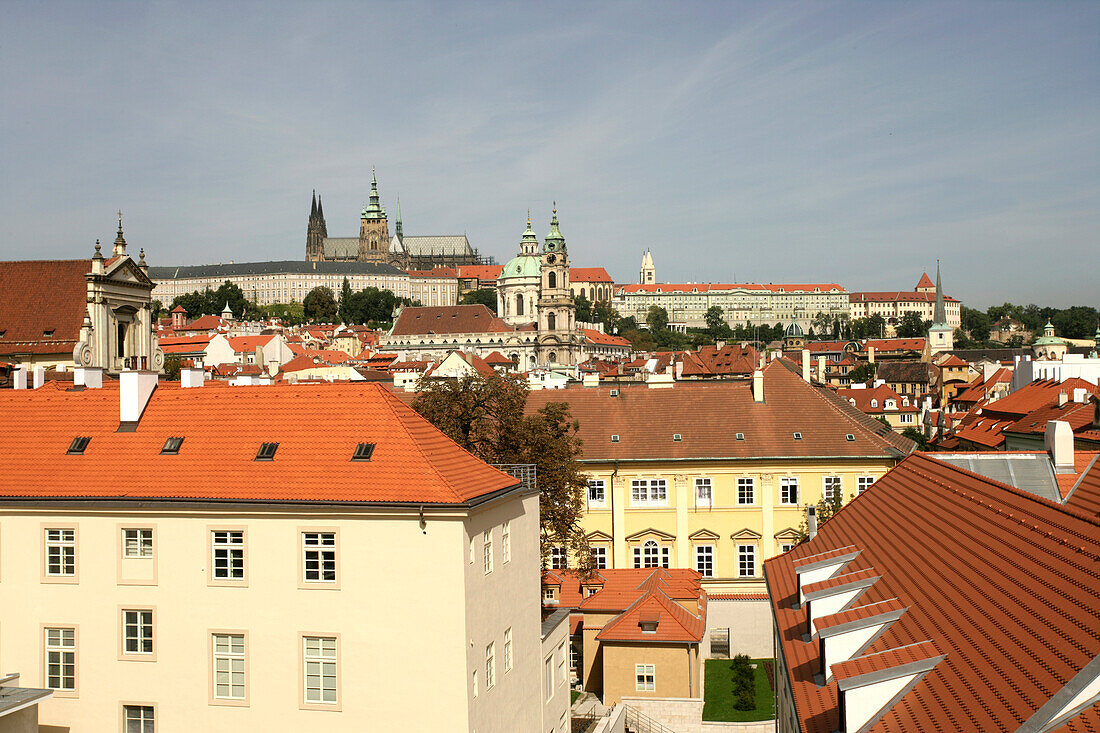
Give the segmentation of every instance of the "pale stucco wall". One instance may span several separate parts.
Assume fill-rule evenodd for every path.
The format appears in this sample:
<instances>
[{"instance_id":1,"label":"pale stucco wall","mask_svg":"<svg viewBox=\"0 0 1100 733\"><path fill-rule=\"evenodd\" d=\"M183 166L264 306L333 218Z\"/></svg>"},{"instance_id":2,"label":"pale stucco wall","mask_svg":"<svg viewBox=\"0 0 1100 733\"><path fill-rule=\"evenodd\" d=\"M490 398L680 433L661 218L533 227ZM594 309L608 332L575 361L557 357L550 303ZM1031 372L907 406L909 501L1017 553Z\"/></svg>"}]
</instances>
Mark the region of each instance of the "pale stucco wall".
<instances>
[{"instance_id":1,"label":"pale stucco wall","mask_svg":"<svg viewBox=\"0 0 1100 733\"><path fill-rule=\"evenodd\" d=\"M570 623L567 613L542 641L541 653L542 657L543 688L541 694L543 698L541 731L561 731L562 722L569 726L569 717L568 712L571 706L569 681L571 674L569 667L569 635ZM551 661L552 679L548 680L553 694L547 699L546 659ZM560 665L563 644L565 651L565 667Z\"/></svg>"},{"instance_id":2,"label":"pale stucco wall","mask_svg":"<svg viewBox=\"0 0 1100 733\"><path fill-rule=\"evenodd\" d=\"M537 504L514 497L484 511L482 516L517 514L513 535L514 572L495 573L467 589L468 535L463 515L427 512L423 531L416 513L303 510L114 510L110 512L0 508L0 639L0 668L21 669L27 684L43 684L42 625L77 626L78 696L45 700L40 709L40 723L82 730L118 731L121 703L155 704L158 731L231 730L363 730L366 722L375 730L459 730L470 717L468 637L482 634L483 612L492 616L492 627L514 626L517 642L515 689L537 687L538 616L522 599L530 595L537 609ZM339 636L340 712L301 709L300 638L302 633ZM210 632L215 629L248 632L248 706L211 705ZM301 589L299 532L313 527L338 530L338 588ZM209 531L220 526L246 529L247 586L209 586ZM119 585L119 536L122 526L154 528L157 585ZM42 583L42 522L77 527L78 584ZM119 660L121 607L155 608L156 661ZM480 714L497 721L485 699ZM488 723L477 731L510 730ZM498 699L511 685L501 684Z\"/></svg>"},{"instance_id":3,"label":"pale stucco wall","mask_svg":"<svg viewBox=\"0 0 1100 733\"><path fill-rule=\"evenodd\" d=\"M773 626L771 612L768 600L732 600L710 599L707 609L707 639L709 640L711 631L717 629L729 629L730 655L745 654L752 658L771 658L773 654Z\"/></svg>"},{"instance_id":4,"label":"pale stucco wall","mask_svg":"<svg viewBox=\"0 0 1100 733\"><path fill-rule=\"evenodd\" d=\"M699 697L699 659L695 646L677 645L606 643L602 645L603 663L603 701L605 705L613 705L625 697L658 698L678 698ZM652 664L655 668L655 689L651 691L637 691L635 664Z\"/></svg>"}]
</instances>

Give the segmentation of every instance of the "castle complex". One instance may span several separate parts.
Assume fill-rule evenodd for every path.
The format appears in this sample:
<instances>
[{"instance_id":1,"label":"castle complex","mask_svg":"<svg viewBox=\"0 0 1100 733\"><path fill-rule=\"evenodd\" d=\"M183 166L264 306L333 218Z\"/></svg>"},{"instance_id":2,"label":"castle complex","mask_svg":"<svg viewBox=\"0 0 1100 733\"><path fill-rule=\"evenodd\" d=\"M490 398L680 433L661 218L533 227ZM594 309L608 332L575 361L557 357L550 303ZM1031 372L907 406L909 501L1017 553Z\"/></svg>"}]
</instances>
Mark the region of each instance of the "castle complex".
<instances>
[{"instance_id":1,"label":"castle complex","mask_svg":"<svg viewBox=\"0 0 1100 733\"><path fill-rule=\"evenodd\" d=\"M361 212L359 237L329 237L320 197L314 192L306 239L306 260L314 262L323 261L354 261L377 264L390 264L404 270L428 270L438 267L487 264L490 258L480 256L470 245L466 235L420 236L404 236L399 200L397 204L394 234L390 234L386 209L381 206L376 177L372 174L371 190L368 204Z\"/></svg>"}]
</instances>

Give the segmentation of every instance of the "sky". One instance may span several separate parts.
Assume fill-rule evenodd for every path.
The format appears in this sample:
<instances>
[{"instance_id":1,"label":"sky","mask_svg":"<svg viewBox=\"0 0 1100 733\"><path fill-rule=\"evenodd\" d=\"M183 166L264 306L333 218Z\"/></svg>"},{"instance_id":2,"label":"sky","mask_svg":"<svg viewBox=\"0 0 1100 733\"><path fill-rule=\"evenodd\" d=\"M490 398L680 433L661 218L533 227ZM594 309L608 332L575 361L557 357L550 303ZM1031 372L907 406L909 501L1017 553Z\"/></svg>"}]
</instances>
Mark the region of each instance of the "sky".
<instances>
[{"instance_id":1,"label":"sky","mask_svg":"<svg viewBox=\"0 0 1100 733\"><path fill-rule=\"evenodd\" d=\"M547 233L554 201L574 266L605 266L617 282L636 282L642 253L651 249L660 281L837 283L851 290L909 290L942 259L944 290L976 308L1010 301L1057 306L1100 304L1100 2L633 3L99 2L5 2L0 46L0 259L90 257L96 239L112 243L121 208L127 241L154 266L303 258L311 192L322 194L329 236L355 236L374 167L390 219L400 195L405 234L466 234L475 247L503 263L517 252L528 210L540 239Z\"/></svg>"}]
</instances>

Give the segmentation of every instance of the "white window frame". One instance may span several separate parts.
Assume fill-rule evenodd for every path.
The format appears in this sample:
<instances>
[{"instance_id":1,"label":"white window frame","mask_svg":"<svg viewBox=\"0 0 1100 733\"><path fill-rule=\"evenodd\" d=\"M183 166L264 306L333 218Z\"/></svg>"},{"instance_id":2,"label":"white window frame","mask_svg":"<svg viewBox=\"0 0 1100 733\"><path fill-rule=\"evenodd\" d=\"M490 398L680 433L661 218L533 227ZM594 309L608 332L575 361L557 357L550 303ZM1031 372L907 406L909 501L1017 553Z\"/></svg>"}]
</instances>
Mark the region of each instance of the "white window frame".
<instances>
[{"instance_id":1,"label":"white window frame","mask_svg":"<svg viewBox=\"0 0 1100 733\"><path fill-rule=\"evenodd\" d=\"M551 586L547 586L543 588L543 601L555 601L555 589Z\"/></svg>"},{"instance_id":2,"label":"white window frame","mask_svg":"<svg viewBox=\"0 0 1100 733\"><path fill-rule=\"evenodd\" d=\"M44 531L46 554L45 570L48 577L72 578L76 576L76 556L77 544L75 527L47 527Z\"/></svg>"},{"instance_id":3,"label":"white window frame","mask_svg":"<svg viewBox=\"0 0 1100 733\"><path fill-rule=\"evenodd\" d=\"M43 628L44 660L44 684L48 689L75 695L77 688L77 665L76 628L71 626L57 626ZM66 680L71 680L70 684L66 686Z\"/></svg>"},{"instance_id":4,"label":"white window frame","mask_svg":"<svg viewBox=\"0 0 1100 733\"><path fill-rule=\"evenodd\" d=\"M489 643L486 647L485 670L485 687L486 691L491 690L495 684L496 664L495 641Z\"/></svg>"},{"instance_id":5,"label":"white window frame","mask_svg":"<svg viewBox=\"0 0 1100 733\"><path fill-rule=\"evenodd\" d=\"M301 639L302 649L303 692L302 699L305 704L321 706L338 706L340 702L339 655L339 639L334 636L303 635ZM326 701L325 696L330 690L326 683L326 678L332 680L331 692L334 699ZM310 676L318 677L318 686L310 687ZM315 642L315 649L311 650L310 645ZM326 642L331 642L331 650L327 646ZM311 699L311 694L315 694L317 699Z\"/></svg>"},{"instance_id":6,"label":"white window frame","mask_svg":"<svg viewBox=\"0 0 1100 733\"><path fill-rule=\"evenodd\" d=\"M636 691L643 692L655 692L655 665L651 664L635 664Z\"/></svg>"},{"instance_id":7,"label":"white window frame","mask_svg":"<svg viewBox=\"0 0 1100 733\"><path fill-rule=\"evenodd\" d=\"M125 657L153 657L156 651L155 640L155 614L152 608L123 608L122 613L122 652ZM131 627L134 633L131 635Z\"/></svg>"},{"instance_id":8,"label":"white window frame","mask_svg":"<svg viewBox=\"0 0 1100 733\"><path fill-rule=\"evenodd\" d=\"M780 477L780 504L784 506L797 506L799 498L799 482L797 477ZM793 486L794 495L790 497L790 490Z\"/></svg>"},{"instance_id":9,"label":"white window frame","mask_svg":"<svg viewBox=\"0 0 1100 733\"><path fill-rule=\"evenodd\" d=\"M749 506L755 504L755 477L737 477L737 502L739 506Z\"/></svg>"},{"instance_id":10,"label":"white window frame","mask_svg":"<svg viewBox=\"0 0 1100 733\"><path fill-rule=\"evenodd\" d=\"M587 498L587 504L590 509L601 509L606 507L606 483L604 479L589 479L587 482L588 487Z\"/></svg>"},{"instance_id":11,"label":"white window frame","mask_svg":"<svg viewBox=\"0 0 1100 733\"><path fill-rule=\"evenodd\" d=\"M756 546L751 544L738 544L738 576L742 578L752 578L757 577ZM746 572L747 565L751 572Z\"/></svg>"},{"instance_id":12,"label":"white window frame","mask_svg":"<svg viewBox=\"0 0 1100 733\"><path fill-rule=\"evenodd\" d=\"M510 562L511 558L510 524L510 520L504 520L502 527L502 561L505 565Z\"/></svg>"},{"instance_id":13,"label":"white window frame","mask_svg":"<svg viewBox=\"0 0 1100 733\"><path fill-rule=\"evenodd\" d=\"M861 494L875 482L875 478L872 476L859 476L857 479L857 494Z\"/></svg>"},{"instance_id":14,"label":"white window frame","mask_svg":"<svg viewBox=\"0 0 1100 733\"><path fill-rule=\"evenodd\" d=\"M483 531L483 548L484 552L483 567L484 574L490 574L493 570L493 558L492 533L490 528Z\"/></svg>"},{"instance_id":15,"label":"white window frame","mask_svg":"<svg viewBox=\"0 0 1100 733\"><path fill-rule=\"evenodd\" d=\"M212 695L215 700L240 702L248 700L247 640L244 633L216 632L211 635L213 675ZM241 689L239 694L234 693L235 688ZM224 686L225 694L221 691Z\"/></svg>"},{"instance_id":16,"label":"white window frame","mask_svg":"<svg viewBox=\"0 0 1100 733\"><path fill-rule=\"evenodd\" d=\"M698 477L694 479L695 489L696 506L705 507L711 507L713 502L713 489L711 477Z\"/></svg>"},{"instance_id":17,"label":"white window frame","mask_svg":"<svg viewBox=\"0 0 1100 733\"><path fill-rule=\"evenodd\" d=\"M245 542L243 530L232 530L212 529L210 538L211 546L212 572L214 580L235 581L245 581ZM219 569L219 564L225 566Z\"/></svg>"},{"instance_id":18,"label":"white window frame","mask_svg":"<svg viewBox=\"0 0 1100 733\"><path fill-rule=\"evenodd\" d=\"M511 626L504 631L504 644L503 648L504 658L504 670L506 674L508 672L513 668L514 658L512 631Z\"/></svg>"},{"instance_id":19,"label":"white window frame","mask_svg":"<svg viewBox=\"0 0 1100 733\"><path fill-rule=\"evenodd\" d=\"M667 479L632 479L631 484L631 505L637 507L644 507L648 506L659 507L667 506Z\"/></svg>"},{"instance_id":20,"label":"white window frame","mask_svg":"<svg viewBox=\"0 0 1100 733\"><path fill-rule=\"evenodd\" d=\"M823 497L827 502L831 501L834 493L838 494L843 499L842 477L838 476L825 476L823 480Z\"/></svg>"},{"instance_id":21,"label":"white window frame","mask_svg":"<svg viewBox=\"0 0 1100 733\"><path fill-rule=\"evenodd\" d=\"M607 548L603 546L598 546L596 547L591 547L591 551L594 559L594 564L597 569L605 569L608 567L607 562Z\"/></svg>"},{"instance_id":22,"label":"white window frame","mask_svg":"<svg viewBox=\"0 0 1100 733\"><path fill-rule=\"evenodd\" d=\"M141 733L155 733L155 719L156 715L154 706L146 705L133 705L127 704L122 706L123 730L127 732L131 731L131 723L137 723L137 730Z\"/></svg>"},{"instance_id":23,"label":"white window frame","mask_svg":"<svg viewBox=\"0 0 1100 733\"><path fill-rule=\"evenodd\" d=\"M555 546L550 548L550 555L549 560L551 569L568 569L568 553L566 549L567 548Z\"/></svg>"},{"instance_id":24,"label":"white window frame","mask_svg":"<svg viewBox=\"0 0 1100 733\"><path fill-rule=\"evenodd\" d=\"M123 538L123 557L128 559L141 558L154 558L153 532L152 528L122 528Z\"/></svg>"},{"instance_id":25,"label":"white window frame","mask_svg":"<svg viewBox=\"0 0 1100 733\"><path fill-rule=\"evenodd\" d=\"M659 567L670 568L670 549L668 545L659 543L651 539L633 547L634 568L654 568Z\"/></svg>"},{"instance_id":26,"label":"white window frame","mask_svg":"<svg viewBox=\"0 0 1100 733\"><path fill-rule=\"evenodd\" d=\"M714 577L714 569L715 549L713 544L697 544L695 547L695 569L705 578Z\"/></svg>"},{"instance_id":27,"label":"white window frame","mask_svg":"<svg viewBox=\"0 0 1100 733\"><path fill-rule=\"evenodd\" d=\"M338 581L337 568L337 536L335 531L307 531L301 532L301 538L303 569L303 582L308 583L335 585ZM317 566L311 569L311 555L315 556L312 561ZM331 578L324 577L331 571Z\"/></svg>"}]
</instances>

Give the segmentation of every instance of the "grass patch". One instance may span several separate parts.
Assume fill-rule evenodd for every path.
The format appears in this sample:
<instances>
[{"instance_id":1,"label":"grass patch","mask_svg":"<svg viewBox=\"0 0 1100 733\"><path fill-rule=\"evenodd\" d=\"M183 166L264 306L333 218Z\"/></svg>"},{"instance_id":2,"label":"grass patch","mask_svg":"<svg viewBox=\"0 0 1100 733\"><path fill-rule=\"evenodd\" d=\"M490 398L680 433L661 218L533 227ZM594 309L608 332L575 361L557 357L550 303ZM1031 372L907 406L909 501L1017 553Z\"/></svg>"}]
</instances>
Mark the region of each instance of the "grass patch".
<instances>
[{"instance_id":1,"label":"grass patch","mask_svg":"<svg viewBox=\"0 0 1100 733\"><path fill-rule=\"evenodd\" d=\"M570 703L571 705L576 702L576 701L581 695L580 691L574 690L570 690Z\"/></svg>"},{"instance_id":2,"label":"grass patch","mask_svg":"<svg viewBox=\"0 0 1100 733\"><path fill-rule=\"evenodd\" d=\"M704 707L702 717L703 721L744 722L775 719L773 693L769 678L765 670L765 662L773 662L769 659L751 659L755 666L756 709L744 711L734 709L734 699L732 687L732 660L726 659L705 660L704 691Z\"/></svg>"}]
</instances>

